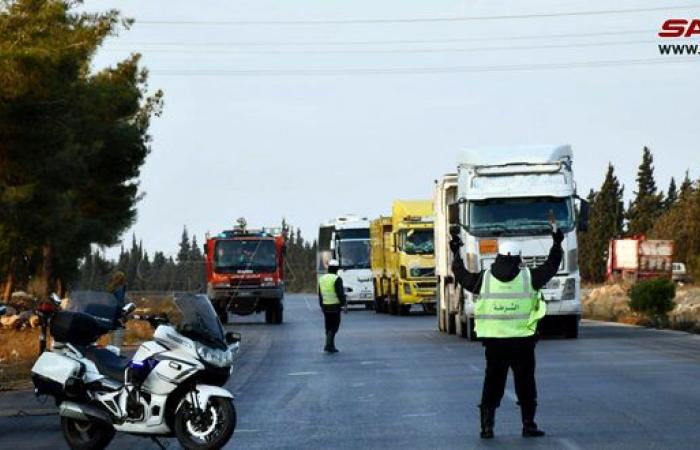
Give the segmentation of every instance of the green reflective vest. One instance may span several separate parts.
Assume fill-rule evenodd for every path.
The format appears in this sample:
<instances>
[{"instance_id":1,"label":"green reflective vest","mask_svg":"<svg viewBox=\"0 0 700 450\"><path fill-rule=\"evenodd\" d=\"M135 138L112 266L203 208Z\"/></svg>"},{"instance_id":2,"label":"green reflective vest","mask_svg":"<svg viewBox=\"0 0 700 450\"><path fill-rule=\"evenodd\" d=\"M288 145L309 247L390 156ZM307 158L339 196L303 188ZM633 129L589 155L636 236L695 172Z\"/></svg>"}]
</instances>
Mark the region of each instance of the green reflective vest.
<instances>
[{"instance_id":1,"label":"green reflective vest","mask_svg":"<svg viewBox=\"0 0 700 450\"><path fill-rule=\"evenodd\" d=\"M474 309L475 327L475 332L478 338L511 338L532 336L536 332L537 323L546 314L546 304L542 299L539 291L532 289L530 279L530 272L528 268L524 268L516 278L508 282L502 282L492 275L490 270L485 271L480 293Z\"/></svg>"},{"instance_id":2,"label":"green reflective vest","mask_svg":"<svg viewBox=\"0 0 700 450\"><path fill-rule=\"evenodd\" d=\"M340 304L340 300L337 296L335 289L335 283L338 278L338 275L329 273L322 275L319 279L319 287L322 299L323 305L335 305Z\"/></svg>"}]
</instances>

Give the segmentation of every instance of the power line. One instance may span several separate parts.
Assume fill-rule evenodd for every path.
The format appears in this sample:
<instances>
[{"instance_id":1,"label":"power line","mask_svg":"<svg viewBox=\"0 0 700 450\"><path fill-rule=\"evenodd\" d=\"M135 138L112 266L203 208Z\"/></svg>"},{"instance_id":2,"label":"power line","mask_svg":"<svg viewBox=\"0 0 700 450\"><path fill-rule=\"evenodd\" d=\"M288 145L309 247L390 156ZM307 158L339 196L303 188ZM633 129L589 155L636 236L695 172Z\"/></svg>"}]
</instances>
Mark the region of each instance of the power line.
<instances>
[{"instance_id":1,"label":"power line","mask_svg":"<svg viewBox=\"0 0 700 450\"><path fill-rule=\"evenodd\" d=\"M600 42L592 43L576 43L541 45L482 47L454 48L399 49L369 49L315 50L265 50L217 49L152 49L143 51L151 53L180 54L279 54L283 55L288 54L403 54L457 53L503 51L528 50L569 48L601 47L620 45L653 44L659 42L655 40L638 40L636 41ZM133 51L133 49L114 48L105 50L114 51Z\"/></svg>"},{"instance_id":2,"label":"power line","mask_svg":"<svg viewBox=\"0 0 700 450\"><path fill-rule=\"evenodd\" d=\"M566 33L556 34L503 36L489 37L479 36L468 38L457 38L410 40L335 41L327 42L301 41L267 41L253 42L249 41L235 42L207 42L203 43L183 42L128 42L131 46L160 46L205 47L222 46L244 47L248 46L257 47L320 46L376 45L428 44L433 43L455 43L489 41L503 41L571 38L577 38L639 34L656 35L656 30L623 30L621 31L612 31L581 33Z\"/></svg>"},{"instance_id":3,"label":"power line","mask_svg":"<svg viewBox=\"0 0 700 450\"><path fill-rule=\"evenodd\" d=\"M223 77L236 76L337 76L370 75L435 74L458 73L499 72L548 70L564 69L610 67L623 66L692 63L700 62L699 58L653 58L647 59L592 61L561 63L530 64L488 66L419 67L389 68L367 68L353 69L349 68L333 69L259 69L237 70L216 69L206 70L195 69L191 70L176 69L170 70L166 69L150 71L155 75L168 76L184 76L188 77L199 76L219 76Z\"/></svg>"},{"instance_id":4,"label":"power line","mask_svg":"<svg viewBox=\"0 0 700 450\"><path fill-rule=\"evenodd\" d=\"M690 5L680 5L638 8L603 10L561 12L511 15L448 17L404 18L369 19L335 19L313 20L203 20L199 21L189 20L146 20L136 21L135 24L154 25L192 25L197 26L202 25L206 26L219 25L330 25L408 23L445 22L460 22L506 20L551 18L558 17L611 15L647 12L694 9L700 8L700 3Z\"/></svg>"}]
</instances>

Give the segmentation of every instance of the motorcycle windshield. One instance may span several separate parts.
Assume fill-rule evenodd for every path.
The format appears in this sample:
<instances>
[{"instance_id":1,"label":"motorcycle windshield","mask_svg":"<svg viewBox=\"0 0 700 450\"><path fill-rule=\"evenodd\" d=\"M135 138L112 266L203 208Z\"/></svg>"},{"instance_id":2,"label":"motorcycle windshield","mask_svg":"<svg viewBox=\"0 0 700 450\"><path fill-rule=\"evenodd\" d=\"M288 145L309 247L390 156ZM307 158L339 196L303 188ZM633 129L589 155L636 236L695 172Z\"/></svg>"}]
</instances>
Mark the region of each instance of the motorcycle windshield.
<instances>
[{"instance_id":1,"label":"motorcycle windshield","mask_svg":"<svg viewBox=\"0 0 700 450\"><path fill-rule=\"evenodd\" d=\"M175 295L173 300L178 312L177 317L172 321L179 333L193 340L214 348L225 349L227 348L225 341L223 328L208 297L202 294L195 294L185 293Z\"/></svg>"},{"instance_id":2,"label":"motorcycle windshield","mask_svg":"<svg viewBox=\"0 0 700 450\"><path fill-rule=\"evenodd\" d=\"M117 314L118 303L114 295L108 292L98 291L72 291L68 298L67 304L63 309L67 311L77 312L89 314L95 318L101 323L108 327L112 325Z\"/></svg>"}]
</instances>

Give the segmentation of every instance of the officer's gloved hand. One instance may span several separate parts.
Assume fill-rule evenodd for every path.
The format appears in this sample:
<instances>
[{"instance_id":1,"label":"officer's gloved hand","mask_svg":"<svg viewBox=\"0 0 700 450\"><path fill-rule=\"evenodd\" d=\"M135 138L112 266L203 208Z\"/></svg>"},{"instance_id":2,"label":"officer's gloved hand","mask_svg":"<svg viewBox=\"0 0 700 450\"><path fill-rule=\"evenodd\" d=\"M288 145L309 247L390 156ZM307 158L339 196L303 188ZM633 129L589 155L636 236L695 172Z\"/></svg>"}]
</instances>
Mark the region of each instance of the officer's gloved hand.
<instances>
[{"instance_id":1,"label":"officer's gloved hand","mask_svg":"<svg viewBox=\"0 0 700 450\"><path fill-rule=\"evenodd\" d=\"M451 240L449 244L450 249L453 253L458 254L460 248L464 245L460 238L456 236L454 236Z\"/></svg>"},{"instance_id":2,"label":"officer's gloved hand","mask_svg":"<svg viewBox=\"0 0 700 450\"><path fill-rule=\"evenodd\" d=\"M557 232L553 232L552 235L552 236L554 243L559 244L561 244L562 243L564 239L564 235L560 228L555 231Z\"/></svg>"}]
</instances>

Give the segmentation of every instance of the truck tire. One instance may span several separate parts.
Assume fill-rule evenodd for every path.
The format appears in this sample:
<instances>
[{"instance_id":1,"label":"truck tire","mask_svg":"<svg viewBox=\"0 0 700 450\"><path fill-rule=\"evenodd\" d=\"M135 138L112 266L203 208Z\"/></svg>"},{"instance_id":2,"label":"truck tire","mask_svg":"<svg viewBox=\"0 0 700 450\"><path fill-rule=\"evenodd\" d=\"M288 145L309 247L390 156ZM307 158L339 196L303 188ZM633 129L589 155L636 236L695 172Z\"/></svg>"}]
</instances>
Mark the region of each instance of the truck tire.
<instances>
[{"instance_id":1,"label":"truck tire","mask_svg":"<svg viewBox=\"0 0 700 450\"><path fill-rule=\"evenodd\" d=\"M564 336L567 339L574 339L578 338L579 325L579 321L577 316L566 316L562 318L563 322L563 326Z\"/></svg>"},{"instance_id":2,"label":"truck tire","mask_svg":"<svg viewBox=\"0 0 700 450\"><path fill-rule=\"evenodd\" d=\"M375 308L374 306L375 313L379 314L383 312L384 307L383 306L383 300L380 298L375 298Z\"/></svg>"},{"instance_id":3,"label":"truck tire","mask_svg":"<svg viewBox=\"0 0 700 450\"><path fill-rule=\"evenodd\" d=\"M398 301L397 303L399 311L399 315L403 316L407 316L410 314L411 306L412 305L398 305Z\"/></svg>"},{"instance_id":4,"label":"truck tire","mask_svg":"<svg viewBox=\"0 0 700 450\"><path fill-rule=\"evenodd\" d=\"M456 319L455 321L456 316L453 314L451 314L447 311L445 311L446 321L446 330L447 334L455 334L456 330Z\"/></svg>"}]
</instances>

